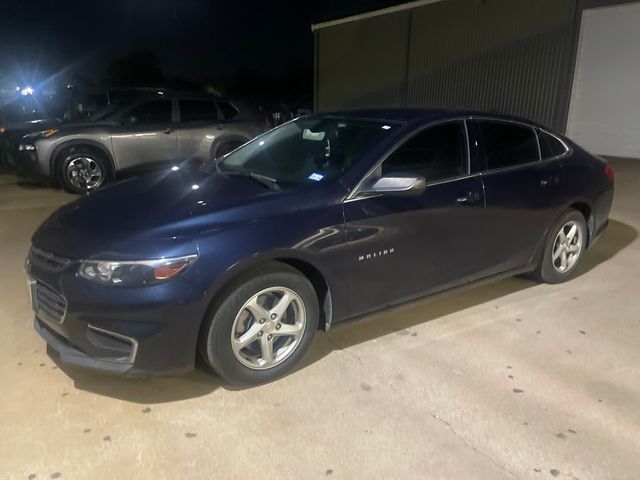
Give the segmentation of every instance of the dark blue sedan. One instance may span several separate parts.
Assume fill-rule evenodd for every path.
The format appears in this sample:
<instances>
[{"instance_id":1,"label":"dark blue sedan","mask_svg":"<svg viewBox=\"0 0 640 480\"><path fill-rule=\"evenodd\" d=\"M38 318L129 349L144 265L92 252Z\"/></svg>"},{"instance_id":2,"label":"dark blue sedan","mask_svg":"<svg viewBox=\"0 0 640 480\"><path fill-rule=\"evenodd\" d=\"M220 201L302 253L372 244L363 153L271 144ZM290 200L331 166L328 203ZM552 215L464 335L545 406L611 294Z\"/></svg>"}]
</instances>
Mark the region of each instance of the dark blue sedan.
<instances>
[{"instance_id":1,"label":"dark blue sedan","mask_svg":"<svg viewBox=\"0 0 640 480\"><path fill-rule=\"evenodd\" d=\"M270 381L290 371L307 351L316 330L398 304L483 280L526 273L546 283L570 280L585 252L606 229L613 195L613 172L609 165L556 133L523 121L491 115L422 110L371 110L315 115L291 121L259 137L199 170L176 165L164 172L125 181L59 208L34 234L27 267L37 330L63 362L134 376L192 370L198 353L214 371L230 382L248 385Z\"/></svg>"}]
</instances>

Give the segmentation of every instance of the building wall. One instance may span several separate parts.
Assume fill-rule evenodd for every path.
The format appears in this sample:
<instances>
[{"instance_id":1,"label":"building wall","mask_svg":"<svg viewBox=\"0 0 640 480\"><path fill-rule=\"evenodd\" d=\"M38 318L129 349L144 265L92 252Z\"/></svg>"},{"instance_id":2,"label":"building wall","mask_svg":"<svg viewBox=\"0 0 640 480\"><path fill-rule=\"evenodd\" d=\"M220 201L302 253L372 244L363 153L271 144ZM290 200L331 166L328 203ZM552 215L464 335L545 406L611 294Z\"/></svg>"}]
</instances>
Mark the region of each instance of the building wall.
<instances>
[{"instance_id":1,"label":"building wall","mask_svg":"<svg viewBox=\"0 0 640 480\"><path fill-rule=\"evenodd\" d=\"M398 106L404 103L404 91L406 87L406 78L407 38L410 15L409 10L327 28L316 32L316 80L317 84L316 109L322 111L344 108L354 108L374 105L379 106Z\"/></svg>"},{"instance_id":2,"label":"building wall","mask_svg":"<svg viewBox=\"0 0 640 480\"><path fill-rule=\"evenodd\" d=\"M560 131L564 130L568 108L573 67L574 46L577 35L577 6L575 0L447 0L393 13L322 28L316 31L317 64L316 91L316 109L320 111L341 108L353 108L367 106L417 106L496 111L526 117Z\"/></svg>"},{"instance_id":3,"label":"building wall","mask_svg":"<svg viewBox=\"0 0 640 480\"><path fill-rule=\"evenodd\" d=\"M627 157L640 158L640 95L638 91L640 83L640 3L584 10L581 25L581 30L567 131L570 137L593 153Z\"/></svg>"}]
</instances>

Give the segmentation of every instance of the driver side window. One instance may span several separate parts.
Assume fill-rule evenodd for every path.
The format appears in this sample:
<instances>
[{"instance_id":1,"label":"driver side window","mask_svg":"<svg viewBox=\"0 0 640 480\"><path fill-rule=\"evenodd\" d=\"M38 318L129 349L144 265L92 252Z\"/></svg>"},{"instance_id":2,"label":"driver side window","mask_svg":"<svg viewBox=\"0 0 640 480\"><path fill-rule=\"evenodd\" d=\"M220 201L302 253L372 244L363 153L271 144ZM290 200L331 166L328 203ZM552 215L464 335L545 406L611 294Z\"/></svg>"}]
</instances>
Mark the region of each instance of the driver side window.
<instances>
[{"instance_id":1,"label":"driver side window","mask_svg":"<svg viewBox=\"0 0 640 480\"><path fill-rule=\"evenodd\" d=\"M466 137L463 121L457 121L429 127L408 140L390 155L382 164L382 176L394 173L403 173L424 176L427 182L433 182L462 176L468 173Z\"/></svg>"}]
</instances>

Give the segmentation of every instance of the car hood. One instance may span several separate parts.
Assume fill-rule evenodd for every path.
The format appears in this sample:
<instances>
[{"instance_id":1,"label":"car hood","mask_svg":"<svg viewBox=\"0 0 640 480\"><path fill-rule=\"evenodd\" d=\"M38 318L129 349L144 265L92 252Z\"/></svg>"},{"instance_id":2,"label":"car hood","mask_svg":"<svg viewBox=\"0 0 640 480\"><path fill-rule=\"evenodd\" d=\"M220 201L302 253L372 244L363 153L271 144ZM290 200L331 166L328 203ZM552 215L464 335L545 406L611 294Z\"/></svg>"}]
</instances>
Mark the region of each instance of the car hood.
<instances>
[{"instance_id":1,"label":"car hood","mask_svg":"<svg viewBox=\"0 0 640 480\"><path fill-rule=\"evenodd\" d=\"M196 170L182 169L178 171L169 170L127 180L72 202L60 208L45 221L32 237L33 244L44 251L71 258L118 258L135 257L152 258L170 251L177 255L193 253L198 235L267 216L276 210L280 213L295 209L296 202L286 201L287 193L270 189L248 177L211 174Z\"/></svg>"}]
</instances>

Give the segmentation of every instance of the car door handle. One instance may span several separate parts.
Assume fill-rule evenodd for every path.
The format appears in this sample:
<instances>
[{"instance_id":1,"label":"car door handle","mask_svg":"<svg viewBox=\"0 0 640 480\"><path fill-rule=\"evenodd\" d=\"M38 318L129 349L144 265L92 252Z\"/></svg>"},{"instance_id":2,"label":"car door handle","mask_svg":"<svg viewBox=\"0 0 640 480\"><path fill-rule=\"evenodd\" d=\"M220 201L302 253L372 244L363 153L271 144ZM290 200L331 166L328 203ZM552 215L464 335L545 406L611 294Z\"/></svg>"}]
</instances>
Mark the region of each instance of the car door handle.
<instances>
[{"instance_id":1,"label":"car door handle","mask_svg":"<svg viewBox=\"0 0 640 480\"><path fill-rule=\"evenodd\" d=\"M469 192L464 195L457 198L457 203L463 205L470 205L478 203L480 199L480 194L477 192Z\"/></svg>"},{"instance_id":2,"label":"car door handle","mask_svg":"<svg viewBox=\"0 0 640 480\"><path fill-rule=\"evenodd\" d=\"M168 127L164 129L163 133L168 134L172 133L175 130L171 127Z\"/></svg>"}]
</instances>

